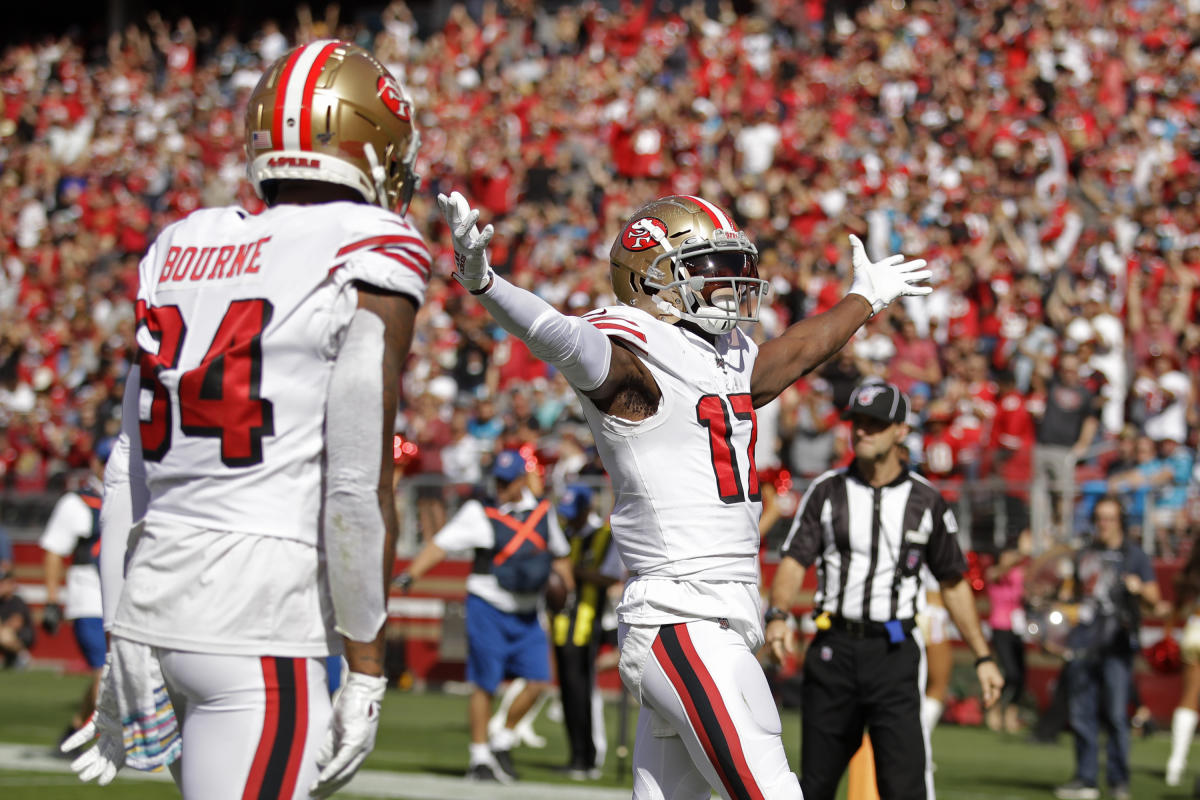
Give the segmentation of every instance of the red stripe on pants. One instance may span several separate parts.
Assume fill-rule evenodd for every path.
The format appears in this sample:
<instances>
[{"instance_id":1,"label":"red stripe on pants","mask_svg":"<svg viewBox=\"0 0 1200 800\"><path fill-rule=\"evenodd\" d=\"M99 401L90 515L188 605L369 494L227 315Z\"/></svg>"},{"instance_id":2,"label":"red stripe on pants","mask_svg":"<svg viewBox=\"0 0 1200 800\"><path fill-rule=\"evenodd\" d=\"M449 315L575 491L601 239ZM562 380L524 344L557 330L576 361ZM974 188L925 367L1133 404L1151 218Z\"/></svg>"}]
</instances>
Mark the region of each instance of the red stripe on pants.
<instances>
[{"instance_id":1,"label":"red stripe on pants","mask_svg":"<svg viewBox=\"0 0 1200 800\"><path fill-rule=\"evenodd\" d=\"M704 693L698 698L690 691L662 642L661 635L655 640L653 650L658 661L679 695L693 728L730 797L748 797L752 800L765 800L765 796L758 786L746 760L736 728L715 683L695 648L685 624L670 626L688 667ZM712 736L719 736L732 762L734 774L729 774L723 769ZM718 730L712 732L704 724L696 702L705 702L717 723Z\"/></svg>"},{"instance_id":2,"label":"red stripe on pants","mask_svg":"<svg viewBox=\"0 0 1200 800\"><path fill-rule=\"evenodd\" d=\"M262 732L243 795L243 800L256 800L260 794L266 770L276 736L279 719L279 689L274 658L264 656L260 660L263 672L266 705Z\"/></svg>"}]
</instances>

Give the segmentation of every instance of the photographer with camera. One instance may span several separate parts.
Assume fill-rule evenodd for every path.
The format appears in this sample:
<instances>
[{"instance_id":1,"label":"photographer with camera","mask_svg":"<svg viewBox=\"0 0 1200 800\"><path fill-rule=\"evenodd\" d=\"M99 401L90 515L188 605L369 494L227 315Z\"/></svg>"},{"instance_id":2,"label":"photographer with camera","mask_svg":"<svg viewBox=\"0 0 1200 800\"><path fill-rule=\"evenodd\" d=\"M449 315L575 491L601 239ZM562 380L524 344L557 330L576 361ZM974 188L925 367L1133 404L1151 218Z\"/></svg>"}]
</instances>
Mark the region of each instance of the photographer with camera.
<instances>
[{"instance_id":1,"label":"photographer with camera","mask_svg":"<svg viewBox=\"0 0 1200 800\"><path fill-rule=\"evenodd\" d=\"M1107 495L1098 500L1093 511L1093 542L1075 553L1073 578L1064 583L1058 599L1079 601L1079 621L1068 634L1065 671L1069 701L1069 719L1075 742L1076 764L1074 778L1054 790L1058 800L1095 800L1101 796L1097 784L1099 769L1099 738L1102 725L1107 732L1106 777L1110 796L1118 800L1130 797L1129 780L1130 722L1127 714L1134 656L1139 651L1138 634L1143 607L1154 608L1162 599L1149 557L1136 542L1126 536L1123 507L1117 496Z\"/></svg>"}]
</instances>

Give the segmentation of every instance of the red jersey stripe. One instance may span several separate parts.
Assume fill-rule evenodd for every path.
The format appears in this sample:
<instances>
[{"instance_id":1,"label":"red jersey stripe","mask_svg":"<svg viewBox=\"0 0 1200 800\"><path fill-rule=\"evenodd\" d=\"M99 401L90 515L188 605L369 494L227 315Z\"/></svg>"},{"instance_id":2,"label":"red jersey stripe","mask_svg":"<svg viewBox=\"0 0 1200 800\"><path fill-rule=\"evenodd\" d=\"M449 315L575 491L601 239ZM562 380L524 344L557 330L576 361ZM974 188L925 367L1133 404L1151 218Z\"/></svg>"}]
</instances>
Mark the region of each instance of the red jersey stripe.
<instances>
[{"instance_id":1,"label":"red jersey stripe","mask_svg":"<svg viewBox=\"0 0 1200 800\"><path fill-rule=\"evenodd\" d=\"M610 330L619 330L631 334L643 342L647 342L647 338L645 334L631 327L612 321L591 322L597 329Z\"/></svg>"},{"instance_id":2,"label":"red jersey stripe","mask_svg":"<svg viewBox=\"0 0 1200 800\"><path fill-rule=\"evenodd\" d=\"M424 268L401 255L396 253L381 250L373 251L383 256L391 259L412 270L423 279L428 279L429 276L428 269Z\"/></svg>"},{"instance_id":3,"label":"red jersey stripe","mask_svg":"<svg viewBox=\"0 0 1200 800\"><path fill-rule=\"evenodd\" d=\"M397 235L379 235L365 238L342 247L336 254L339 257L364 248L406 244L411 245L416 245L419 250L423 252L426 250L424 243L418 236Z\"/></svg>"}]
</instances>

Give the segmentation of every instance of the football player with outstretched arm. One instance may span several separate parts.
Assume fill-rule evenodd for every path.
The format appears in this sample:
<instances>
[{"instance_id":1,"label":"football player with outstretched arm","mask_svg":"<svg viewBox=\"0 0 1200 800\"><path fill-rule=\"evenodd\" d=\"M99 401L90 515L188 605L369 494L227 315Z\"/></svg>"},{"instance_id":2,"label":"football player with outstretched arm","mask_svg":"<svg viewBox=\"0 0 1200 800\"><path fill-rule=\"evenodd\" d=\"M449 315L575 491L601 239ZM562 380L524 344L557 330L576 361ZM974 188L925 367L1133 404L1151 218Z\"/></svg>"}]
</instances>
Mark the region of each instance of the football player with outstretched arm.
<instances>
[{"instance_id":1,"label":"football player with outstretched arm","mask_svg":"<svg viewBox=\"0 0 1200 800\"><path fill-rule=\"evenodd\" d=\"M82 778L108 783L124 763L144 770L170 765L184 798L302 798L327 796L348 781L373 747L384 692L383 623L397 528L391 484L396 389L428 278L430 255L418 231L402 216L414 187L418 137L405 89L368 51L344 41L317 41L294 49L269 67L249 99L245 123L249 177L269 208L255 216L236 206L199 210L161 232L140 264L137 303L138 359L127 380L122 433L106 474L101 562L104 612L112 642L96 716L65 748L98 736L98 742L71 765ZM324 659L344 651L350 672L331 707Z\"/></svg>"},{"instance_id":2,"label":"football player with outstretched arm","mask_svg":"<svg viewBox=\"0 0 1200 800\"><path fill-rule=\"evenodd\" d=\"M872 263L856 237L851 237L855 278L847 296L829 311L794 324L778 337L758 347L737 325L755 321L768 284L757 276L757 249L723 209L700 197L671 196L646 204L630 217L611 248L611 279L620 304L571 318L492 272L485 256L493 228L477 229L478 214L458 192L437 198L455 239L456 277L508 332L522 339L535 355L558 368L577 391L615 493L612 533L630 575L619 611L622 680L641 703L634 757L634 798L704 798L714 789L726 798L783 799L803 796L786 760L777 710L755 653L763 643L758 580L760 492L752 459L756 440L756 410L838 350L861 325L898 296L928 294L926 262L897 255Z\"/></svg>"}]
</instances>

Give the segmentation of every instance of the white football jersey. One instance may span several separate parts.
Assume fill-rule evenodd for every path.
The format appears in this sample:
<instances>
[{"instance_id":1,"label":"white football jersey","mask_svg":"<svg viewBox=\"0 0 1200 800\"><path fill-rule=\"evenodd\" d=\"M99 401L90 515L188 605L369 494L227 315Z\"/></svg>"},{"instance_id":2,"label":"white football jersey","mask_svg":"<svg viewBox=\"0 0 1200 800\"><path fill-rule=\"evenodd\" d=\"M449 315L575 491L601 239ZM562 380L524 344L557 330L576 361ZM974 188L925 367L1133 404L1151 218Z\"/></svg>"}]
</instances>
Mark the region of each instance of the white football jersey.
<instances>
[{"instance_id":1,"label":"white football jersey","mask_svg":"<svg viewBox=\"0 0 1200 800\"><path fill-rule=\"evenodd\" d=\"M665 323L635 308L617 305L592 312L583 317L609 336L629 344L649 368L663 395L657 413L637 423L601 413L587 397L580 398L616 498L610 520L616 545L633 578L620 610L621 621L650 623L679 618L723 617L729 608L704 588L704 584L732 582L754 585L755 603L746 598L751 620L757 617L760 493L753 457L756 441L756 417L749 385L758 346L738 328L711 343L683 328Z\"/></svg>"},{"instance_id":2,"label":"white football jersey","mask_svg":"<svg viewBox=\"0 0 1200 800\"><path fill-rule=\"evenodd\" d=\"M150 497L143 532L130 547L126 581L112 627L114 633L153 645L200 652L310 657L338 651L319 540L323 485L323 428L329 379L345 330L357 305L356 281L423 300L431 258L419 234L404 218L366 204L336 203L307 206L282 205L255 216L235 207L198 211L162 232L141 263L138 302L140 369L139 428Z\"/></svg>"},{"instance_id":3,"label":"white football jersey","mask_svg":"<svg viewBox=\"0 0 1200 800\"><path fill-rule=\"evenodd\" d=\"M322 493L323 424L328 383L341 339L357 304L355 280L423 300L431 256L418 232L404 218L373 205L344 202L306 206L282 205L253 216L236 206L198 211L162 232L141 263L138 302L138 343L141 350L140 433L151 500L146 523L168 520L201 528L262 534L315 543Z\"/></svg>"}]
</instances>

